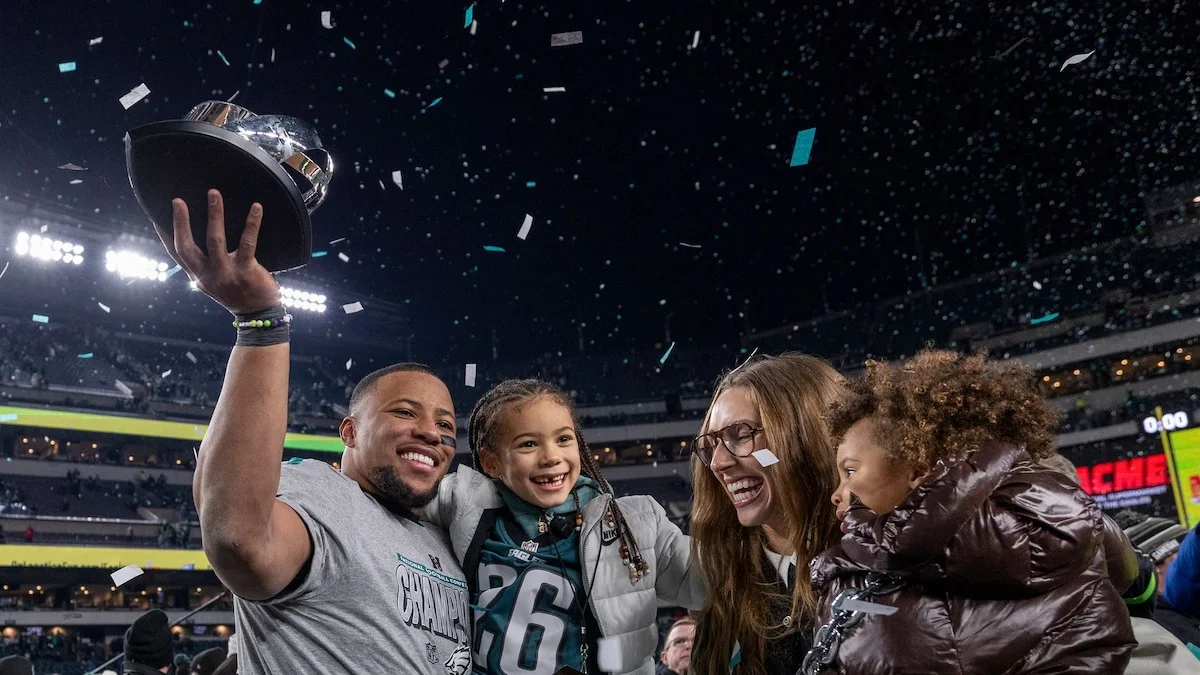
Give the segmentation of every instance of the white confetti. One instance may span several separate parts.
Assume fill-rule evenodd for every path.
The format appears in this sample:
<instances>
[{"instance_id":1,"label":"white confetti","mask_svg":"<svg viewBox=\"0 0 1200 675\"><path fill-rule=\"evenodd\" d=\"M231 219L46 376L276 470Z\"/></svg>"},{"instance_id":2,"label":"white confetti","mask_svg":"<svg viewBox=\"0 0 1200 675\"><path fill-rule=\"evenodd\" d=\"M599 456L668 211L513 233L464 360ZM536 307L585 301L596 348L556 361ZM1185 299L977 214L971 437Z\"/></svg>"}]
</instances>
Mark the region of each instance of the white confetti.
<instances>
[{"instance_id":1,"label":"white confetti","mask_svg":"<svg viewBox=\"0 0 1200 675\"><path fill-rule=\"evenodd\" d=\"M1042 290L1042 284L1038 281L1034 280L1032 284L1035 290Z\"/></svg>"},{"instance_id":2,"label":"white confetti","mask_svg":"<svg viewBox=\"0 0 1200 675\"><path fill-rule=\"evenodd\" d=\"M583 42L583 38L582 31L574 31L570 32L551 34L551 47L567 46L575 44L579 44Z\"/></svg>"},{"instance_id":3,"label":"white confetti","mask_svg":"<svg viewBox=\"0 0 1200 675\"><path fill-rule=\"evenodd\" d=\"M348 263L350 260L349 256L345 253L343 252L339 252L338 254L338 258L344 262Z\"/></svg>"},{"instance_id":4,"label":"white confetti","mask_svg":"<svg viewBox=\"0 0 1200 675\"><path fill-rule=\"evenodd\" d=\"M381 189L381 190L385 190L386 188L382 180L379 180L378 183Z\"/></svg>"},{"instance_id":5,"label":"white confetti","mask_svg":"<svg viewBox=\"0 0 1200 675\"><path fill-rule=\"evenodd\" d=\"M321 23L324 28L328 29L332 29L334 26L332 22L332 15L331 11L321 11Z\"/></svg>"},{"instance_id":6,"label":"white confetti","mask_svg":"<svg viewBox=\"0 0 1200 675\"><path fill-rule=\"evenodd\" d=\"M146 85L142 83L120 98L120 102L126 110L140 101L149 95L150 91Z\"/></svg>"},{"instance_id":7,"label":"white confetti","mask_svg":"<svg viewBox=\"0 0 1200 675\"><path fill-rule=\"evenodd\" d=\"M691 49L696 49L698 45L700 38L700 31L698 30L694 32L693 40L691 45Z\"/></svg>"},{"instance_id":8,"label":"white confetti","mask_svg":"<svg viewBox=\"0 0 1200 675\"><path fill-rule=\"evenodd\" d=\"M447 67L450 63L449 59L443 59L438 65L439 69L443 69Z\"/></svg>"},{"instance_id":9,"label":"white confetti","mask_svg":"<svg viewBox=\"0 0 1200 675\"><path fill-rule=\"evenodd\" d=\"M275 50L273 47L271 50L270 60L273 64L275 61Z\"/></svg>"},{"instance_id":10,"label":"white confetti","mask_svg":"<svg viewBox=\"0 0 1200 675\"><path fill-rule=\"evenodd\" d=\"M359 312L364 310L361 302L357 301L352 303L343 305L342 308L346 314L350 314Z\"/></svg>"},{"instance_id":11,"label":"white confetti","mask_svg":"<svg viewBox=\"0 0 1200 675\"><path fill-rule=\"evenodd\" d=\"M465 369L465 385L468 387L475 387L476 385L477 364L467 363Z\"/></svg>"},{"instance_id":12,"label":"white confetti","mask_svg":"<svg viewBox=\"0 0 1200 675\"><path fill-rule=\"evenodd\" d=\"M165 379L169 376L170 376L173 371L170 369L168 369L161 374L161 379Z\"/></svg>"},{"instance_id":13,"label":"white confetti","mask_svg":"<svg viewBox=\"0 0 1200 675\"><path fill-rule=\"evenodd\" d=\"M228 102L232 103L240 93L240 90L236 90L234 94L227 99L227 103Z\"/></svg>"},{"instance_id":14,"label":"white confetti","mask_svg":"<svg viewBox=\"0 0 1200 675\"><path fill-rule=\"evenodd\" d=\"M189 350L185 355L193 364L197 364L198 360L196 356L191 352Z\"/></svg>"},{"instance_id":15,"label":"white confetti","mask_svg":"<svg viewBox=\"0 0 1200 675\"><path fill-rule=\"evenodd\" d=\"M113 581L114 585L119 587L137 577L143 575L143 570L136 565L128 565L110 574Z\"/></svg>"},{"instance_id":16,"label":"white confetti","mask_svg":"<svg viewBox=\"0 0 1200 675\"><path fill-rule=\"evenodd\" d=\"M350 370L352 366L353 362L352 359L348 359L346 363L346 370Z\"/></svg>"},{"instance_id":17,"label":"white confetti","mask_svg":"<svg viewBox=\"0 0 1200 675\"><path fill-rule=\"evenodd\" d=\"M621 648L617 639L613 637L601 637L598 641L598 646L597 665L600 670L607 672L622 672L628 669L624 667Z\"/></svg>"},{"instance_id":18,"label":"white confetti","mask_svg":"<svg viewBox=\"0 0 1200 675\"><path fill-rule=\"evenodd\" d=\"M566 91L565 87L561 86L554 86L550 87L544 87L543 89L544 93L565 93Z\"/></svg>"},{"instance_id":19,"label":"white confetti","mask_svg":"<svg viewBox=\"0 0 1200 675\"><path fill-rule=\"evenodd\" d=\"M111 311L110 307L104 304L105 303L97 302L98 306L106 313L110 313Z\"/></svg>"},{"instance_id":20,"label":"white confetti","mask_svg":"<svg viewBox=\"0 0 1200 675\"><path fill-rule=\"evenodd\" d=\"M769 449L761 449L753 452L752 456L764 467L770 466L780 461L776 455Z\"/></svg>"},{"instance_id":21,"label":"white confetti","mask_svg":"<svg viewBox=\"0 0 1200 675\"><path fill-rule=\"evenodd\" d=\"M121 393L126 396L132 396L133 393L131 388L120 380L115 380L114 384L117 390Z\"/></svg>"},{"instance_id":22,"label":"white confetti","mask_svg":"<svg viewBox=\"0 0 1200 675\"><path fill-rule=\"evenodd\" d=\"M2 278L7 271L9 267L9 262L6 262L3 269L1 270L0 271L0 278Z\"/></svg>"},{"instance_id":23,"label":"white confetti","mask_svg":"<svg viewBox=\"0 0 1200 675\"><path fill-rule=\"evenodd\" d=\"M873 615L890 616L898 611L898 607L885 605L860 600L848 599L842 602L840 606L841 610L857 611L866 614Z\"/></svg>"},{"instance_id":24,"label":"white confetti","mask_svg":"<svg viewBox=\"0 0 1200 675\"><path fill-rule=\"evenodd\" d=\"M347 238L343 237L330 241L329 243L330 245L334 245L341 242L347 240L345 239Z\"/></svg>"},{"instance_id":25,"label":"white confetti","mask_svg":"<svg viewBox=\"0 0 1200 675\"><path fill-rule=\"evenodd\" d=\"M679 242L679 245L685 247L689 248L698 249L702 248L702 246L697 244L692 244L683 242Z\"/></svg>"},{"instance_id":26,"label":"white confetti","mask_svg":"<svg viewBox=\"0 0 1200 675\"><path fill-rule=\"evenodd\" d=\"M392 179L395 184L403 191L402 174L400 170L394 170L392 173Z\"/></svg>"},{"instance_id":27,"label":"white confetti","mask_svg":"<svg viewBox=\"0 0 1200 675\"><path fill-rule=\"evenodd\" d=\"M101 44L103 40L103 36L90 39L87 46L95 46Z\"/></svg>"},{"instance_id":28,"label":"white confetti","mask_svg":"<svg viewBox=\"0 0 1200 675\"><path fill-rule=\"evenodd\" d=\"M86 171L86 168L72 163L68 163L63 165L58 166L58 168L76 171Z\"/></svg>"},{"instance_id":29,"label":"white confetti","mask_svg":"<svg viewBox=\"0 0 1200 675\"><path fill-rule=\"evenodd\" d=\"M70 185L75 185L83 183L82 179L75 179L70 181L69 182Z\"/></svg>"},{"instance_id":30,"label":"white confetti","mask_svg":"<svg viewBox=\"0 0 1200 675\"><path fill-rule=\"evenodd\" d=\"M40 233L46 233L48 229L48 225L43 224L40 228Z\"/></svg>"},{"instance_id":31,"label":"white confetti","mask_svg":"<svg viewBox=\"0 0 1200 675\"><path fill-rule=\"evenodd\" d=\"M1060 73L1068 66L1080 63L1086 60L1095 53L1095 49L1093 51L1086 53L1072 56L1065 61L1060 69Z\"/></svg>"},{"instance_id":32,"label":"white confetti","mask_svg":"<svg viewBox=\"0 0 1200 675\"><path fill-rule=\"evenodd\" d=\"M476 34L478 23L477 21L472 21L470 28L470 31L469 31L471 35L476 35Z\"/></svg>"},{"instance_id":33,"label":"white confetti","mask_svg":"<svg viewBox=\"0 0 1200 675\"><path fill-rule=\"evenodd\" d=\"M530 232L533 220L532 216L527 213L517 235L520 240L525 240Z\"/></svg>"}]
</instances>

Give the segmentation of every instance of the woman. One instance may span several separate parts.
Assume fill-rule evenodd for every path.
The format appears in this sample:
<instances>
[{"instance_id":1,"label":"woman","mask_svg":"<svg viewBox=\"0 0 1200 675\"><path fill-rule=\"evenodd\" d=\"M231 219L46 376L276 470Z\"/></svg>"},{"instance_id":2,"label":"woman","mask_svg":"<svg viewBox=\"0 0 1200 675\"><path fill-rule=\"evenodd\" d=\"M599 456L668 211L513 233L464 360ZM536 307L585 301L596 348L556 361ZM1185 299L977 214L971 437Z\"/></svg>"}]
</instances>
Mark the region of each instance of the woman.
<instances>
[{"instance_id":1,"label":"woman","mask_svg":"<svg viewBox=\"0 0 1200 675\"><path fill-rule=\"evenodd\" d=\"M699 435L693 443L693 482L694 494L691 530L694 560L699 563L709 590L708 602L699 615L691 663L693 671L708 674L731 671L737 675L792 675L800 666L807 649L817 602L808 580L809 561L837 541L835 510L828 497L838 485L834 451L824 418L828 406L842 390L842 377L827 364L813 357L792 353L753 358L721 379Z\"/></svg>"}]
</instances>

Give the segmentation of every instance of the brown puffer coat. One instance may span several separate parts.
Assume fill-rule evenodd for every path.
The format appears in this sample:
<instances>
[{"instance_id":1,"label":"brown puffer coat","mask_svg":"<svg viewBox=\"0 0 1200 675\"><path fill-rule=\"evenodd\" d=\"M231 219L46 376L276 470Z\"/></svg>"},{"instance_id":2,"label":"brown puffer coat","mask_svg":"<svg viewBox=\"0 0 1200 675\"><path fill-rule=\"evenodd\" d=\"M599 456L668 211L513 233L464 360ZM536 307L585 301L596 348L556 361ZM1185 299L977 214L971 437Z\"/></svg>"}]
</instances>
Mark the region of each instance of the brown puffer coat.
<instances>
[{"instance_id":1,"label":"brown puffer coat","mask_svg":"<svg viewBox=\"0 0 1200 675\"><path fill-rule=\"evenodd\" d=\"M878 571L902 577L907 583L900 591L871 599L874 603L899 607L891 616L868 615L844 636L834 664L824 671L860 675L879 673L948 674L1086 673L1096 675L1123 672L1135 645L1129 614L1109 578L1104 553L1105 534L1100 511L1094 501L1061 475L1034 465L1022 447L992 442L965 457L937 465L901 506L880 518L856 501L846 515L847 533L840 543L813 560L810 579L822 599L821 624L829 619L831 603L842 589L865 586L867 572Z\"/></svg>"}]
</instances>

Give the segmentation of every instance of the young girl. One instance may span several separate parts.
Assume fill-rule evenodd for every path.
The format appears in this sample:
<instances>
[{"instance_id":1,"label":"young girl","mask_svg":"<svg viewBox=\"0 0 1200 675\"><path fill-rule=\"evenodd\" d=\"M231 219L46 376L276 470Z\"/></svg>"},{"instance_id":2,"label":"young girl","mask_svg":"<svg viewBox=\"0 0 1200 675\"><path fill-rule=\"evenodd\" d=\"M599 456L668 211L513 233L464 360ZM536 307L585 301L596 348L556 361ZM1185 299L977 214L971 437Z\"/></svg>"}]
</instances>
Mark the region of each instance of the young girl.
<instances>
[{"instance_id":1,"label":"young girl","mask_svg":"<svg viewBox=\"0 0 1200 675\"><path fill-rule=\"evenodd\" d=\"M830 421L841 484L832 496L844 535L842 541L813 561L812 584L822 595L822 625L804 662L804 673L1002 673L1123 672L1135 645L1128 613L1108 577L1103 550L1104 527L1098 506L1065 476L1034 464L1054 452L1052 430L1058 415L1039 395L1031 369L1021 363L988 361L983 355L964 357L945 351L926 351L899 365L869 363L865 378L853 383L833 408Z\"/></svg>"},{"instance_id":2,"label":"young girl","mask_svg":"<svg viewBox=\"0 0 1200 675\"><path fill-rule=\"evenodd\" d=\"M703 582L690 566L689 542L654 499L643 496L615 499L580 434L570 399L547 381L507 380L486 393L476 405L469 420L469 436L475 470L461 467L442 481L437 499L423 513L428 520L447 528L469 584L474 616L473 672L500 675L610 672L652 675L658 640L656 618L658 601L698 610L704 600Z\"/></svg>"}]
</instances>

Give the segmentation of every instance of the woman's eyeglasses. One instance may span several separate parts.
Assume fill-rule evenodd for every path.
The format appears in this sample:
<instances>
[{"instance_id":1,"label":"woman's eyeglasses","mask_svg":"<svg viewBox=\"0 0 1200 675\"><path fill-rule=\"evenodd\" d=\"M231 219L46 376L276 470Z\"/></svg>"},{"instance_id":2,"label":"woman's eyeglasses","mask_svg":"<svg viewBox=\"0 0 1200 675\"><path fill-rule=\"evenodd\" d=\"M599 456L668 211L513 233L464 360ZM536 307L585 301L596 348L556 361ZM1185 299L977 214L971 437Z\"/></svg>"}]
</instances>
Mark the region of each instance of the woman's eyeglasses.
<instances>
[{"instance_id":1,"label":"woman's eyeglasses","mask_svg":"<svg viewBox=\"0 0 1200 675\"><path fill-rule=\"evenodd\" d=\"M697 436L692 443L692 451L706 466L710 465L714 454L718 446L723 442L728 452L735 456L742 458L750 456L755 450L754 437L764 429L760 427L755 427L745 422L737 422L722 429Z\"/></svg>"}]
</instances>

